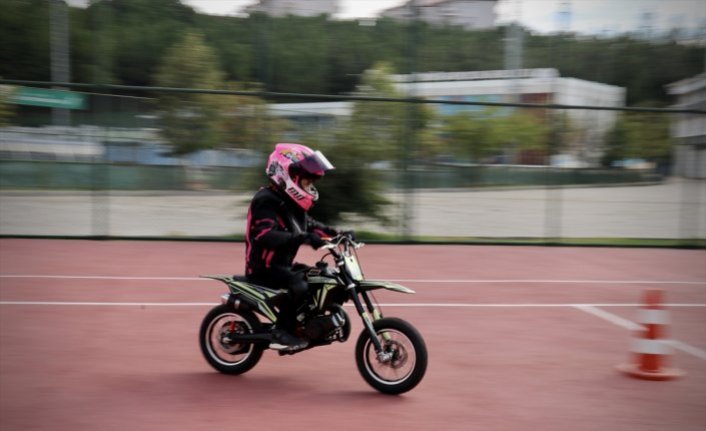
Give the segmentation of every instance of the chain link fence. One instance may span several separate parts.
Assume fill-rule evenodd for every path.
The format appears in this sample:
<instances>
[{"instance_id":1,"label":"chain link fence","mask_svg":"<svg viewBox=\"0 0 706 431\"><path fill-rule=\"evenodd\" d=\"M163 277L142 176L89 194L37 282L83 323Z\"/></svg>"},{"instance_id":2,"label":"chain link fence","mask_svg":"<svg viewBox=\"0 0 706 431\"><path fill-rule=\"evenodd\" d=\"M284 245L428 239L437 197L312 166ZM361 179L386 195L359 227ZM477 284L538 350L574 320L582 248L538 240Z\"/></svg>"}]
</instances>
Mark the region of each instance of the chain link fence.
<instances>
[{"instance_id":1,"label":"chain link fence","mask_svg":"<svg viewBox=\"0 0 706 431\"><path fill-rule=\"evenodd\" d=\"M639 160L622 160L611 167L599 167L607 129L597 138L590 130L556 120L571 110L576 118L595 118L596 109L498 102L407 99L362 96L302 103L243 103L241 98L226 111L223 124L237 125L237 129L223 132L223 141L211 148L177 156L166 138L157 94L179 90L150 88L151 97L87 93L88 109L71 112L71 125L52 126L48 109L36 109L21 119L31 126L11 125L0 129L0 235L102 237L235 238L243 237L249 197L265 182L264 163L275 142L296 141L324 150L335 165L347 167L335 183L357 183L360 176L375 176L374 188L355 190L351 194L327 193L322 181L322 207L326 201L361 199L356 194L375 194L388 203L366 217L347 209L335 221L366 233L371 238L399 240L567 243L664 243L674 245L702 245L706 234L706 181L670 174L669 167ZM418 106L469 111L468 121L491 121L521 110L541 120L548 138L540 146L524 147L513 139L513 124L506 125L506 144L484 152L473 152L473 138L452 142L456 132L438 113L423 130L408 119L419 114ZM283 94L224 92L219 97L243 96L282 100ZM654 109L630 114L674 117L685 113ZM360 132L354 119L371 113L367 130ZM366 148L357 133L375 141L379 148ZM200 94L221 92L189 90ZM600 107L600 112L619 113Z\"/></svg>"}]
</instances>

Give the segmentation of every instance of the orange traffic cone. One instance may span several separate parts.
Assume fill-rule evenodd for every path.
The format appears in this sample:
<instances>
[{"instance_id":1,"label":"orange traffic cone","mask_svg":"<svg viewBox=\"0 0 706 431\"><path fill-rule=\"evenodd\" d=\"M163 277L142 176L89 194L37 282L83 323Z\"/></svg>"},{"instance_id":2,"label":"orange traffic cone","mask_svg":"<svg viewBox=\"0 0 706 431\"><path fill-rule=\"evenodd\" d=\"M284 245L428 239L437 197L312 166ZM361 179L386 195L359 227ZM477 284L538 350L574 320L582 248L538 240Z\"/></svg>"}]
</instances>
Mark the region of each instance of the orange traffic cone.
<instances>
[{"instance_id":1,"label":"orange traffic cone","mask_svg":"<svg viewBox=\"0 0 706 431\"><path fill-rule=\"evenodd\" d=\"M662 290L650 289L645 292L645 306L638 311L638 321L644 328L640 332L640 337L633 339L632 352L635 356L635 363L617 365L617 369L635 378L650 380L669 380L683 376L684 372L677 369L665 367L665 358L671 354L671 348L666 342L666 330L669 323L669 315L662 303Z\"/></svg>"}]
</instances>

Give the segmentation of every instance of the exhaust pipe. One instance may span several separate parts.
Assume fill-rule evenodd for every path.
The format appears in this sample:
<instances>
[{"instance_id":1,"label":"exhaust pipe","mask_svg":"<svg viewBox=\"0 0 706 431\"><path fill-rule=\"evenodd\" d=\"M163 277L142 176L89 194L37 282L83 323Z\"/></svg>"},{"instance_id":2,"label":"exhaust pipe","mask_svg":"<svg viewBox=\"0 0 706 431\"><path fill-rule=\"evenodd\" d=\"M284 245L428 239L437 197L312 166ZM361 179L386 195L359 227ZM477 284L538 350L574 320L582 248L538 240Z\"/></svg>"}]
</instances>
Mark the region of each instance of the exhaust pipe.
<instances>
[{"instance_id":1,"label":"exhaust pipe","mask_svg":"<svg viewBox=\"0 0 706 431\"><path fill-rule=\"evenodd\" d=\"M237 295L232 293L228 293L221 295L221 300L222 304L227 305L234 308L235 309L239 309L241 306L241 302Z\"/></svg>"}]
</instances>

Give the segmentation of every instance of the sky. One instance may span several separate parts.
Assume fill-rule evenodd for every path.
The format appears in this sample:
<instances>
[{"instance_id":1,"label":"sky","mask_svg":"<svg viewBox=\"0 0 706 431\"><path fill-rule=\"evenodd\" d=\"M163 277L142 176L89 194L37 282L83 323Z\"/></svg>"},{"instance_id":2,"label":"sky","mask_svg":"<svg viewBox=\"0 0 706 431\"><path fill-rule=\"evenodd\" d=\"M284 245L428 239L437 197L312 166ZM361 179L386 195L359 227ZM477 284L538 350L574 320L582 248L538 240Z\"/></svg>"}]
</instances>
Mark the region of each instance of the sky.
<instances>
[{"instance_id":1,"label":"sky","mask_svg":"<svg viewBox=\"0 0 706 431\"><path fill-rule=\"evenodd\" d=\"M568 23L564 22L563 26L568 26L570 31L586 34L612 34L636 31L644 27L646 23L656 32L666 31L673 28L703 29L706 25L706 1L702 0L499 0L497 10L499 24L519 19L524 26L541 33L550 33L561 29L562 22L558 18L563 3L571 3L571 14ZM340 0L340 10L336 18L347 19L373 17L384 9L404 4L407 0ZM234 15L245 6L256 3L256 0L181 0L200 11L211 14ZM646 14L651 14L652 19L648 22L644 18Z\"/></svg>"},{"instance_id":2,"label":"sky","mask_svg":"<svg viewBox=\"0 0 706 431\"><path fill-rule=\"evenodd\" d=\"M498 0L497 11L499 24L517 20L529 29L541 33L551 33L562 29L562 21L558 19L562 4L571 3L571 18L563 24L570 31L583 34L598 34L609 35L637 31L648 24L654 33L664 32L672 28L682 28L694 31L700 29L706 33L706 1L702 0ZM339 0L340 10L336 17L342 19L369 18L374 17L382 10L404 4L407 0ZM200 12L217 15L236 15L245 6L257 3L257 0L180 0ZM67 0L72 5L86 4L89 0ZM647 21L643 18L647 13L653 18Z\"/></svg>"}]
</instances>

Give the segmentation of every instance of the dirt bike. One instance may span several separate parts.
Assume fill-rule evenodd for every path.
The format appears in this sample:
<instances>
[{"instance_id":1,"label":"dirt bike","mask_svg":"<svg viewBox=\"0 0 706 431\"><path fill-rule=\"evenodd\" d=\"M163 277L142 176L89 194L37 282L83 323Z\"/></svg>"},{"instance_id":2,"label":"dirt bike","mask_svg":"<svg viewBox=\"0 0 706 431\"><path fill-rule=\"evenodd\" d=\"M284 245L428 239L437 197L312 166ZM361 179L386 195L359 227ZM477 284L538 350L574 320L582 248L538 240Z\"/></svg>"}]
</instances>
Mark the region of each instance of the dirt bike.
<instances>
[{"instance_id":1,"label":"dirt bike","mask_svg":"<svg viewBox=\"0 0 706 431\"><path fill-rule=\"evenodd\" d=\"M351 235L342 234L328 240L322 248L326 253L306 274L308 288L307 298L297 310L297 326L293 334L309 342L306 347L295 351L279 351L280 355L294 354L316 347L347 341L351 333L351 321L342 304L351 300L365 327L356 340L355 355L358 370L367 383L380 392L388 394L399 394L409 391L420 383L427 369L427 349L422 336L411 324L399 318L383 317L379 306L371 297L371 291L381 289L413 295L413 290L393 282L365 280L357 256L357 251L363 244L355 241ZM288 298L288 292L250 283L242 276L211 275L202 277L223 281L230 291L221 296L222 304L215 307L204 318L200 331L200 347L208 363L218 371L228 374L242 374L252 369L259 361L272 340L272 332L280 307ZM329 257L333 259L332 267L325 260Z\"/></svg>"}]
</instances>

